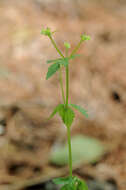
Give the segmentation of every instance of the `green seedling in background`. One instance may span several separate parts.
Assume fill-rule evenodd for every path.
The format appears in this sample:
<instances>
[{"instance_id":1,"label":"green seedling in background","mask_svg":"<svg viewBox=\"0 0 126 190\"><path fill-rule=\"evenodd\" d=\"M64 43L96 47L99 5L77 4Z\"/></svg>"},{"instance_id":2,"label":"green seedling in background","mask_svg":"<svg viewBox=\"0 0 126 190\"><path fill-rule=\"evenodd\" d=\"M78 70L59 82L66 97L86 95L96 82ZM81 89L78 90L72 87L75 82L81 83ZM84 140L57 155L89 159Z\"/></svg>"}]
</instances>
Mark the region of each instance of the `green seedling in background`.
<instances>
[{"instance_id":1,"label":"green seedling in background","mask_svg":"<svg viewBox=\"0 0 126 190\"><path fill-rule=\"evenodd\" d=\"M61 118L67 129L68 144L69 156L69 176L67 177L61 178L57 178L52 181L55 182L53 183L62 185L61 190L88 190L88 188L85 182L76 177L72 175L72 160L71 141L71 126L73 122L75 116L74 112L72 108L76 109L77 110L82 113L85 117L88 117L87 111L78 105L72 104L69 103L69 71L70 61L78 56L76 53L84 41L90 40L90 37L84 34L83 33L80 37L80 40L76 47L73 50L71 54L69 54L69 50L71 47L71 45L67 42L64 43L65 49L65 56L58 47L53 37L54 32L53 32L49 29L51 28L41 29L41 34L46 36L50 39L52 44L60 56L61 57L54 60L49 60L48 59L47 64L49 64L48 71L46 77L46 79L48 79L52 77L58 70L59 72L59 79L61 90L62 95L63 103L56 106L53 111L49 118L50 120L57 112ZM63 67L65 67L66 77L66 90L64 94L64 91L62 75L62 71Z\"/></svg>"}]
</instances>

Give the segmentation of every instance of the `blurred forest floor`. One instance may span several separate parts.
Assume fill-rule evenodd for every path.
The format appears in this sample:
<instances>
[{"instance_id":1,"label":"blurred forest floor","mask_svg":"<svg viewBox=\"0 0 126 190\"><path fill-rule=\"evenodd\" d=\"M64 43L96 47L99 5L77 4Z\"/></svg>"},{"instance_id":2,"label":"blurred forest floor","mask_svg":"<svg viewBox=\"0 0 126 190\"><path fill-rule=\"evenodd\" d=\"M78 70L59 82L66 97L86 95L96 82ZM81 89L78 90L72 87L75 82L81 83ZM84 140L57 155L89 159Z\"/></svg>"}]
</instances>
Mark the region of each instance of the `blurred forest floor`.
<instances>
[{"instance_id":1,"label":"blurred forest floor","mask_svg":"<svg viewBox=\"0 0 126 190\"><path fill-rule=\"evenodd\" d=\"M40 35L41 28L48 26L53 30L57 30L55 37L58 44L63 51L63 41L69 41L73 46L78 42L80 34L84 32L91 36L91 41L83 45L79 52L82 56L76 59L74 65L71 69L71 76L70 94L72 98L72 102L82 105L88 110L89 118L85 119L79 114L73 125L72 134L84 134L97 138L109 147L109 151L96 165L86 164L82 165L75 170L75 174L85 178L88 176L102 180L108 180L116 182L120 190L126 190L126 113L126 39L126 2L123 0L110 0L112 1L96 0L83 1L77 0L64 1L58 0L47 1L37 0L0 0L0 23L1 27L0 32L0 136L0 190L21 190L31 182L35 183L49 179L55 176L63 175L67 173L67 168L58 168L49 164L49 153L55 143L66 141L66 133L57 117L46 123L46 119L53 109L61 100L58 81L58 76L53 77L50 81L46 81L45 77L47 70L46 60L55 58L57 55L48 39Z\"/></svg>"}]
</instances>

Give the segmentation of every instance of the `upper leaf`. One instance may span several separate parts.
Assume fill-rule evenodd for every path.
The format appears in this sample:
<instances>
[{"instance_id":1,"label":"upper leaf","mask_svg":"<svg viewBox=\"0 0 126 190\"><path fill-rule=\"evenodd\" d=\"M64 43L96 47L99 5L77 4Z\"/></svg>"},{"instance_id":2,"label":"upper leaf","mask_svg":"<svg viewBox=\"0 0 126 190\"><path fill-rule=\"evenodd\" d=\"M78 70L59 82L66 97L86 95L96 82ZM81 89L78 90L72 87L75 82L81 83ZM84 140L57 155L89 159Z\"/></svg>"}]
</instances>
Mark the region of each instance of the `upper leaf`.
<instances>
[{"instance_id":1,"label":"upper leaf","mask_svg":"<svg viewBox=\"0 0 126 190\"><path fill-rule=\"evenodd\" d=\"M66 67L69 63L69 60L71 60L75 58L81 56L79 54L76 54L72 55L69 57L60 58L51 60L48 60L47 63L48 64L52 63L56 63L62 65Z\"/></svg>"},{"instance_id":2,"label":"upper leaf","mask_svg":"<svg viewBox=\"0 0 126 190\"><path fill-rule=\"evenodd\" d=\"M67 57L65 58L63 58L63 59L58 62L66 67L69 63L69 61Z\"/></svg>"},{"instance_id":3,"label":"upper leaf","mask_svg":"<svg viewBox=\"0 0 126 190\"><path fill-rule=\"evenodd\" d=\"M52 63L56 63L61 65L66 66L69 64L69 58L65 57L66 58L60 58L53 60L49 60L48 59L47 64Z\"/></svg>"},{"instance_id":4,"label":"upper leaf","mask_svg":"<svg viewBox=\"0 0 126 190\"><path fill-rule=\"evenodd\" d=\"M86 110L79 106L74 104L68 104L71 106L76 109L80 112L85 116L88 118L88 115Z\"/></svg>"},{"instance_id":5,"label":"upper leaf","mask_svg":"<svg viewBox=\"0 0 126 190\"><path fill-rule=\"evenodd\" d=\"M58 58L58 59L51 60L47 60L47 64L52 63L56 63L60 61L61 59L62 61L62 58Z\"/></svg>"},{"instance_id":6,"label":"upper leaf","mask_svg":"<svg viewBox=\"0 0 126 190\"><path fill-rule=\"evenodd\" d=\"M48 80L58 69L59 71L60 65L57 63L55 63L49 67L48 70L46 77L46 80Z\"/></svg>"}]
</instances>

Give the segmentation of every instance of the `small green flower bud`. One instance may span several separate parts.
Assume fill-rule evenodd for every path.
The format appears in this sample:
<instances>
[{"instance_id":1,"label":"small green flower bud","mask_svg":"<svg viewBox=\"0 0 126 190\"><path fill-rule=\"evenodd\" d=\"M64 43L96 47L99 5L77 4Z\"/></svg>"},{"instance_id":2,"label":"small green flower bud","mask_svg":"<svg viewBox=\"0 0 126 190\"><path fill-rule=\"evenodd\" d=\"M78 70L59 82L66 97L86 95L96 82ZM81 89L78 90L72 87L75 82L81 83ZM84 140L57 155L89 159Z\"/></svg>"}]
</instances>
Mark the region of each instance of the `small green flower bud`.
<instances>
[{"instance_id":1,"label":"small green flower bud","mask_svg":"<svg viewBox=\"0 0 126 190\"><path fill-rule=\"evenodd\" d=\"M52 34L51 30L49 30L51 29L47 27L46 29L42 29L41 32L42 35L45 35L50 37Z\"/></svg>"},{"instance_id":2,"label":"small green flower bud","mask_svg":"<svg viewBox=\"0 0 126 190\"><path fill-rule=\"evenodd\" d=\"M90 36L88 36L84 34L81 35L81 40L83 41L87 41L91 39Z\"/></svg>"},{"instance_id":3,"label":"small green flower bud","mask_svg":"<svg viewBox=\"0 0 126 190\"><path fill-rule=\"evenodd\" d=\"M68 49L71 48L71 47L70 43L66 42L64 42L64 46Z\"/></svg>"}]
</instances>

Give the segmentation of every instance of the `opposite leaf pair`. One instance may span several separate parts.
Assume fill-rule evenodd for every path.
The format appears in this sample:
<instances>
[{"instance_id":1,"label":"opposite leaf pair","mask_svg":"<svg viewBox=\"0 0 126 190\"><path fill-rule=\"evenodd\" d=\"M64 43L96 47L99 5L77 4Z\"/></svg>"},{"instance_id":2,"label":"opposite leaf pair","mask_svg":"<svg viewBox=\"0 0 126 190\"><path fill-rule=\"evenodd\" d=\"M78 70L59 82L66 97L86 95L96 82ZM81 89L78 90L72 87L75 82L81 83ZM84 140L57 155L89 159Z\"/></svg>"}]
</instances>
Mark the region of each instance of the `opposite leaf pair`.
<instances>
[{"instance_id":1,"label":"opposite leaf pair","mask_svg":"<svg viewBox=\"0 0 126 190\"><path fill-rule=\"evenodd\" d=\"M67 108L64 104L60 104L57 106L56 107L52 113L49 118L50 119L58 112L64 124L68 127L70 127L72 124L73 120L75 116L74 111L70 108L72 107L76 109L80 112L87 117L88 117L88 115L86 111L87 110L85 110L81 107L77 105L73 104L68 104Z\"/></svg>"},{"instance_id":2,"label":"opposite leaf pair","mask_svg":"<svg viewBox=\"0 0 126 190\"><path fill-rule=\"evenodd\" d=\"M70 177L59 178L53 179L53 182L57 185L63 185L60 190L88 190L88 187L85 182L81 180L75 176L68 176Z\"/></svg>"},{"instance_id":3,"label":"opposite leaf pair","mask_svg":"<svg viewBox=\"0 0 126 190\"><path fill-rule=\"evenodd\" d=\"M53 63L48 69L48 71L46 77L47 81L53 74L56 74L54 73L60 69L60 66L64 66L65 67L69 64L69 60L73 59L78 56L80 55L73 55L69 57L60 58L53 60L49 60L48 59L47 64Z\"/></svg>"}]
</instances>

